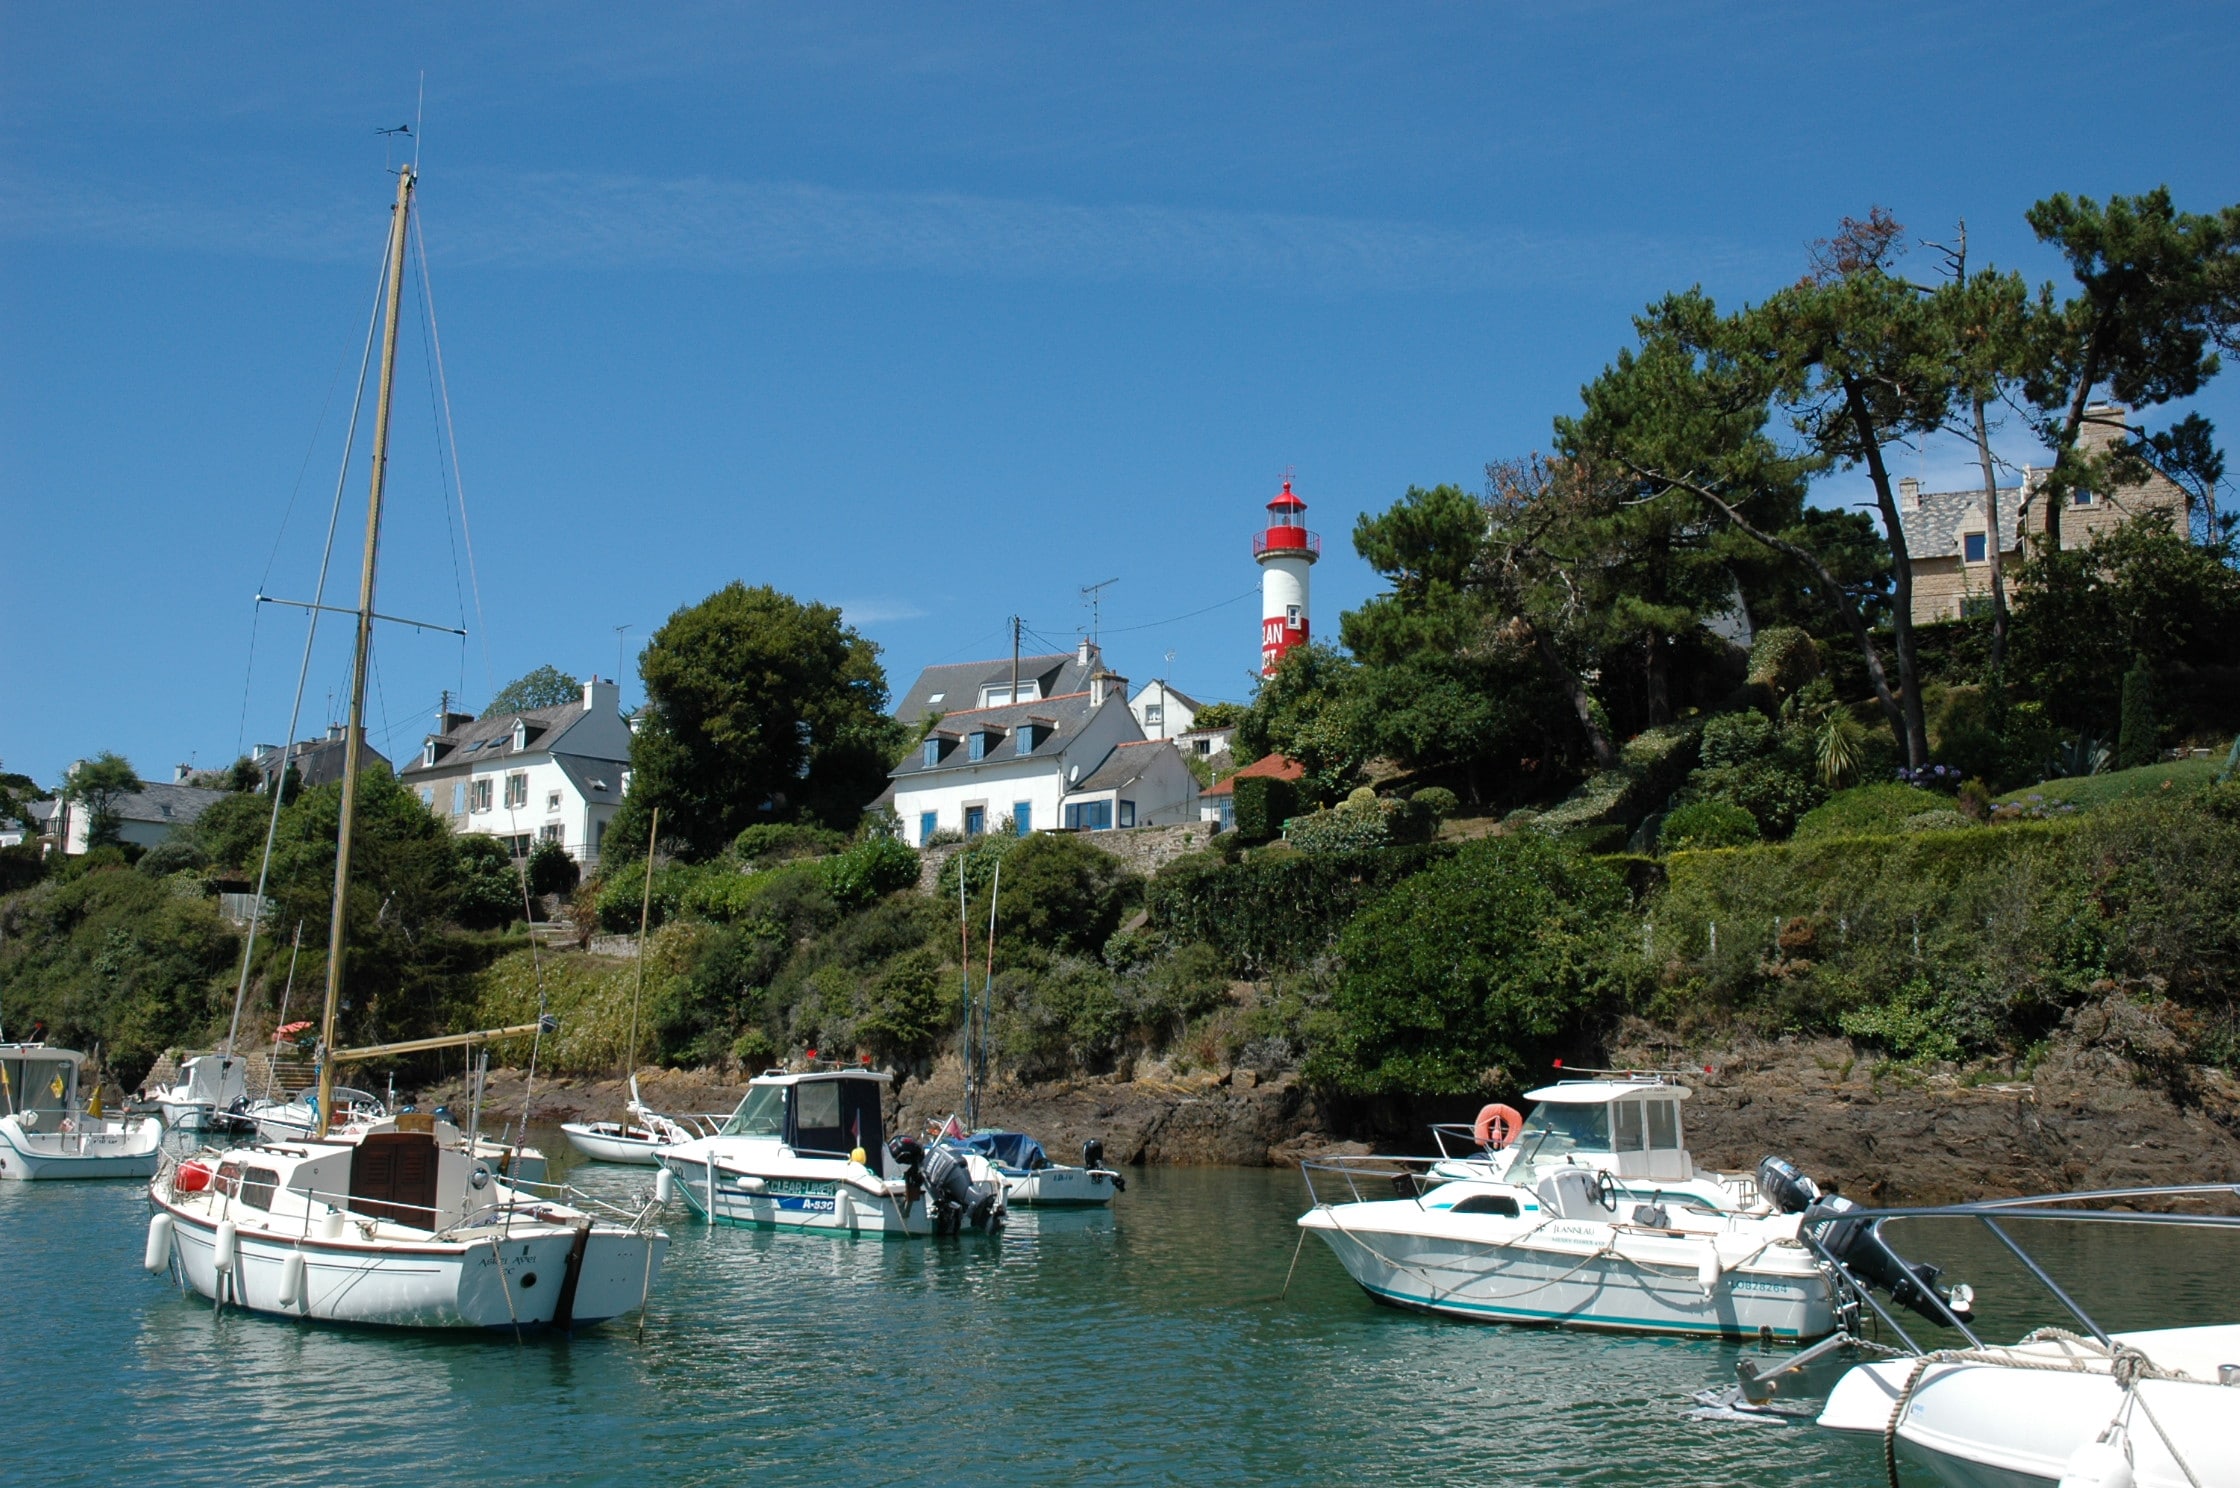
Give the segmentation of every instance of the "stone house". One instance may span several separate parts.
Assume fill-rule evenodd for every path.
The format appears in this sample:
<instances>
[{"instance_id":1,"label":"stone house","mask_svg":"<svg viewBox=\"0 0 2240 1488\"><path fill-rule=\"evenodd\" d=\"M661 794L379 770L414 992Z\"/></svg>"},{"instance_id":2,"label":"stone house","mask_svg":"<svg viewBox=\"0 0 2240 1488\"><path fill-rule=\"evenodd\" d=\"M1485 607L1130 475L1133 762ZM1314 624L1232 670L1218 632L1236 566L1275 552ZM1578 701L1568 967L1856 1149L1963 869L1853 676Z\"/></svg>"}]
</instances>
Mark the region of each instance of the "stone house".
<instances>
[{"instance_id":1,"label":"stone house","mask_svg":"<svg viewBox=\"0 0 2240 1488\"><path fill-rule=\"evenodd\" d=\"M1912 569L1914 623L1931 624L1987 611L1990 603L1990 545L1996 533L2009 598L2018 602L2015 570L2024 556L2024 539L2041 537L2047 529L2047 506L2043 491L2047 471L2026 466L2022 483L1997 489L1996 524L1987 522L1982 488L1926 493L1912 477L1898 481L1900 520ZM2190 516L2190 498L2182 488L2158 473L2150 473L2144 481L2103 492L2071 491L2060 522L2064 547L2087 543L2132 516L2151 511L2168 511L2181 532ZM2086 452L2100 452L2128 437L2126 410L2116 404L2089 408L2079 443Z\"/></svg>"}]
</instances>

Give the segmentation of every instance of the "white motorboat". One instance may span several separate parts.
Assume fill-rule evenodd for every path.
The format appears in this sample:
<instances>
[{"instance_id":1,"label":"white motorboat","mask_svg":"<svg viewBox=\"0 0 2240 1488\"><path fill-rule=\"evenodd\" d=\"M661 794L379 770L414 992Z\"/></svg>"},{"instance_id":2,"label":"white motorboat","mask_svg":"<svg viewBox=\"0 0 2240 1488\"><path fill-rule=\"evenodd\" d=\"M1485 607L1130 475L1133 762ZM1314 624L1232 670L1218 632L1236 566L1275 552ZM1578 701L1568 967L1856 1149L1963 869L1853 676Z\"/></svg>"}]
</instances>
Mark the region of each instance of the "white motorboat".
<instances>
[{"instance_id":1,"label":"white motorboat","mask_svg":"<svg viewBox=\"0 0 2240 1488\"><path fill-rule=\"evenodd\" d=\"M792 1073L774 1070L754 1079L739 1106L714 1134L659 1149L658 1162L672 1174L690 1206L710 1223L904 1237L998 1227L1006 1210L1002 1188L982 1162L904 1136L885 1142L882 1107L889 1074L853 1068Z\"/></svg>"},{"instance_id":2,"label":"white motorboat","mask_svg":"<svg viewBox=\"0 0 2240 1488\"><path fill-rule=\"evenodd\" d=\"M1749 1177L1699 1171L1686 1147L1680 1109L1689 1091L1664 1076L1626 1076L1561 1083L1529 1094L1537 1104L1529 1120L1492 1107L1470 1135L1483 1146L1456 1153L1442 1127L1439 1158L1329 1158L1303 1163L1313 1207L1297 1223L1322 1237L1359 1286L1384 1303L1477 1320L1794 1342L1828 1335L1839 1323L1828 1268L1799 1238L1799 1201L1781 1212ZM1794 1173L1775 1158L1766 1165L1774 1176Z\"/></svg>"},{"instance_id":3,"label":"white motorboat","mask_svg":"<svg viewBox=\"0 0 2240 1488\"><path fill-rule=\"evenodd\" d=\"M629 1119L621 1122L563 1123L561 1129L572 1147L594 1161L633 1165L658 1166L659 1150L705 1134L648 1107L641 1099L635 1074L630 1077Z\"/></svg>"},{"instance_id":4,"label":"white motorboat","mask_svg":"<svg viewBox=\"0 0 2240 1488\"><path fill-rule=\"evenodd\" d=\"M0 1043L0 1180L31 1181L65 1179L144 1178L157 1171L164 1128L153 1116L135 1120L106 1117L79 1100L81 1053L40 1043Z\"/></svg>"},{"instance_id":5,"label":"white motorboat","mask_svg":"<svg viewBox=\"0 0 2240 1488\"><path fill-rule=\"evenodd\" d=\"M652 1201L636 1213L603 1207L571 1193L545 1198L500 1180L474 1156L463 1132L428 1113L405 1113L319 1140L202 1152L168 1166L153 1183L145 1264L214 1302L282 1316L388 1326L482 1328L590 1325L642 1307L667 1249Z\"/></svg>"},{"instance_id":6,"label":"white motorboat","mask_svg":"<svg viewBox=\"0 0 2240 1488\"><path fill-rule=\"evenodd\" d=\"M254 1124L244 1113L247 1104L246 1059L222 1051L192 1056L181 1063L175 1083L149 1092L148 1098L160 1106L166 1128L173 1131L190 1132L233 1130Z\"/></svg>"},{"instance_id":7,"label":"white motorboat","mask_svg":"<svg viewBox=\"0 0 2240 1488\"><path fill-rule=\"evenodd\" d=\"M1880 1227L1891 1219L1959 1216L1980 1219L2025 1265L2061 1309L2062 1325L2038 1328L2014 1344L1987 1344L1963 1318L1936 1318L1961 1337L1954 1347L1923 1347L1890 1312L1859 1289L1905 1347L1903 1355L1857 1365L1840 1379L1817 1419L1823 1427L1881 1438L1955 1488L2006 1488L2135 1484L2140 1488L2192 1488L2240 1484L2240 1324L2226 1322L2110 1333L2014 1239L2020 1221L2234 1228L2240 1218L2071 1207L2080 1201L2138 1203L2181 1196L2240 1197L2240 1187L2218 1186L2063 1195L1926 1209L1848 1210L1840 1221L1850 1253L1828 1250L1852 1277L1862 1264L1909 1267L1882 1239Z\"/></svg>"},{"instance_id":8,"label":"white motorboat","mask_svg":"<svg viewBox=\"0 0 2240 1488\"><path fill-rule=\"evenodd\" d=\"M1070 1207L1108 1205L1125 1186L1124 1176L1104 1166L1102 1143L1094 1140L1086 1144L1084 1167L1052 1163L1038 1140L1024 1133L986 1128L966 1134L953 1117L935 1140L956 1153L978 1158L1002 1185L1008 1207Z\"/></svg>"},{"instance_id":9,"label":"white motorboat","mask_svg":"<svg viewBox=\"0 0 2240 1488\"><path fill-rule=\"evenodd\" d=\"M305 1091L285 1100L267 1099L252 1102L248 1108L258 1141L272 1143L294 1142L310 1139L320 1131L318 1103L313 1092ZM340 1085L331 1092L333 1116L330 1126L344 1127L386 1120L390 1114L382 1098L370 1092Z\"/></svg>"}]
</instances>

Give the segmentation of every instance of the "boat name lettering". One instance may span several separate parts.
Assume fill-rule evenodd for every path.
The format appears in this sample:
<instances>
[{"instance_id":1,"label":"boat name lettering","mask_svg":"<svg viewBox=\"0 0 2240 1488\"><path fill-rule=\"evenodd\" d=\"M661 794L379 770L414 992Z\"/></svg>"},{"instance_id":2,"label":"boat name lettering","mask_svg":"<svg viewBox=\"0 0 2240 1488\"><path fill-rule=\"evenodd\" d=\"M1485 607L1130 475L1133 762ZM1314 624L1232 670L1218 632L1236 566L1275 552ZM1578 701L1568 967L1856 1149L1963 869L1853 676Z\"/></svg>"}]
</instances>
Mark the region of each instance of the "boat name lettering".
<instances>
[{"instance_id":1,"label":"boat name lettering","mask_svg":"<svg viewBox=\"0 0 2240 1488\"><path fill-rule=\"evenodd\" d=\"M774 1178L766 1180L765 1192L775 1195L829 1197L835 1192L835 1185L832 1181L822 1180Z\"/></svg>"}]
</instances>

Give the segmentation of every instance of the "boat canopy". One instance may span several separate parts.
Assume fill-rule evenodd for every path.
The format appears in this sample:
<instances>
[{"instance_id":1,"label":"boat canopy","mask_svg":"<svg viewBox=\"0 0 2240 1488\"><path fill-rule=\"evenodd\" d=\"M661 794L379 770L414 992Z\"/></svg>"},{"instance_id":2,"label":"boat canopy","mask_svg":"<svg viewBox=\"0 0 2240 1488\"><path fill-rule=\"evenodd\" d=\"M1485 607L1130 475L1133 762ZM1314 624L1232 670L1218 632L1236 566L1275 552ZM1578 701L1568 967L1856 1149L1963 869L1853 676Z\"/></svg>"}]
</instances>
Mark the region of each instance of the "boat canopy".
<instances>
[{"instance_id":1,"label":"boat canopy","mask_svg":"<svg viewBox=\"0 0 2240 1488\"><path fill-rule=\"evenodd\" d=\"M1582 1105L1600 1105L1623 1099L1656 1098L1683 1100L1690 1098L1691 1092L1686 1086L1661 1080L1584 1080L1568 1081L1526 1092L1525 1098L1536 1103L1556 1103Z\"/></svg>"},{"instance_id":2,"label":"boat canopy","mask_svg":"<svg viewBox=\"0 0 2240 1488\"><path fill-rule=\"evenodd\" d=\"M889 1075L866 1069L758 1076L741 1103L721 1129L721 1135L780 1139L799 1154L845 1157L857 1147L876 1155L884 1145L882 1097Z\"/></svg>"},{"instance_id":3,"label":"boat canopy","mask_svg":"<svg viewBox=\"0 0 2240 1488\"><path fill-rule=\"evenodd\" d=\"M964 1138L949 1138L945 1145L975 1153L1000 1166L1023 1172L1031 1172L1050 1166L1050 1161L1039 1141L1024 1133L984 1128Z\"/></svg>"},{"instance_id":4,"label":"boat canopy","mask_svg":"<svg viewBox=\"0 0 2240 1488\"><path fill-rule=\"evenodd\" d=\"M37 1044L0 1044L0 1117L33 1111L49 1116L69 1115L76 1102L79 1067L85 1057L79 1052Z\"/></svg>"}]
</instances>

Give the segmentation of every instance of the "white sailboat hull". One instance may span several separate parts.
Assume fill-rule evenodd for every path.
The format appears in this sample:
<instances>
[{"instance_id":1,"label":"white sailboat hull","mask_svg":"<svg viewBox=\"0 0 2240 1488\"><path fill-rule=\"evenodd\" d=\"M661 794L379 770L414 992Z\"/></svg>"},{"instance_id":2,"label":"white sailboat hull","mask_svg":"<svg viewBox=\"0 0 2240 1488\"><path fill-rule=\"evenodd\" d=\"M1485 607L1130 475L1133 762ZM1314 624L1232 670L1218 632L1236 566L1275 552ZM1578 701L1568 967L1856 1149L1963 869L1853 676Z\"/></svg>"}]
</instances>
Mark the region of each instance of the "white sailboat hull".
<instances>
[{"instance_id":1,"label":"white sailboat hull","mask_svg":"<svg viewBox=\"0 0 2240 1488\"><path fill-rule=\"evenodd\" d=\"M221 1272L217 1264L217 1226L158 1199L173 1221L172 1266L183 1284L203 1297L262 1313L332 1322L398 1327L492 1329L550 1325L561 1302L574 1234L565 1228L413 1243L365 1243L354 1233L340 1242L239 1230L231 1272ZM570 1326L584 1326L626 1314L639 1306L667 1251L666 1235L595 1230L586 1238L572 1301ZM294 1297L289 1298L288 1262L300 1253L304 1271Z\"/></svg>"},{"instance_id":2,"label":"white sailboat hull","mask_svg":"<svg viewBox=\"0 0 2240 1488\"><path fill-rule=\"evenodd\" d=\"M564 1123L561 1128L571 1145L586 1157L603 1162L658 1167L660 1150L668 1143L641 1128L624 1126L619 1123L603 1122L599 1123Z\"/></svg>"},{"instance_id":3,"label":"white sailboat hull","mask_svg":"<svg viewBox=\"0 0 2240 1488\"><path fill-rule=\"evenodd\" d=\"M2062 1480L2076 1454L2099 1437L2123 1407L2123 1389L2102 1366L2087 1370L2012 1367L1995 1363L1935 1362L1926 1365L1909 1398L1904 1389L1917 1361L1905 1357L1856 1366L1839 1381L1819 1419L1824 1427L1880 1437L1903 1401L1897 1432L1900 1449L1954 1488L2051 1488ZM2168 1367L2183 1367L2192 1380L2143 1378L2136 1387L2146 1411L2134 1411L2126 1435L2137 1488L2186 1488L2188 1477L2170 1451L2173 1443L2200 1485L2240 1485L2240 1429L2235 1428L2240 1391L2216 1382L2215 1359L2240 1360L2240 1325L2115 1335ZM2180 1364L2175 1351L2181 1346L2201 1359Z\"/></svg>"},{"instance_id":4,"label":"white sailboat hull","mask_svg":"<svg viewBox=\"0 0 2240 1488\"><path fill-rule=\"evenodd\" d=\"M1108 1172L1060 1165L1036 1169L1022 1176L1015 1176L999 1168L995 1169L1004 1185L1007 1205L1034 1207L1065 1207L1110 1205L1116 1195L1113 1175Z\"/></svg>"},{"instance_id":5,"label":"white sailboat hull","mask_svg":"<svg viewBox=\"0 0 2240 1488\"><path fill-rule=\"evenodd\" d=\"M1798 1252L1792 1263L1779 1267L1744 1265L1706 1277L1701 1264L1711 1240L1671 1240L1612 1233L1612 1227L1579 1225L1577 1237L1562 1233L1562 1222L1532 1236L1498 1240L1435 1228L1412 1201L1313 1209L1298 1222L1321 1236L1358 1285L1380 1302L1472 1320L1661 1334L1803 1341L1824 1336L1835 1328L1828 1283ZM1374 1210L1393 1208L1402 1223L1387 1228Z\"/></svg>"},{"instance_id":6,"label":"white sailboat hull","mask_svg":"<svg viewBox=\"0 0 2240 1488\"><path fill-rule=\"evenodd\" d=\"M147 1178L154 1174L160 1161L163 1124L152 1118L131 1123L81 1117L78 1131L25 1131L18 1117L0 1118L0 1180L30 1181L76 1179Z\"/></svg>"}]
</instances>

